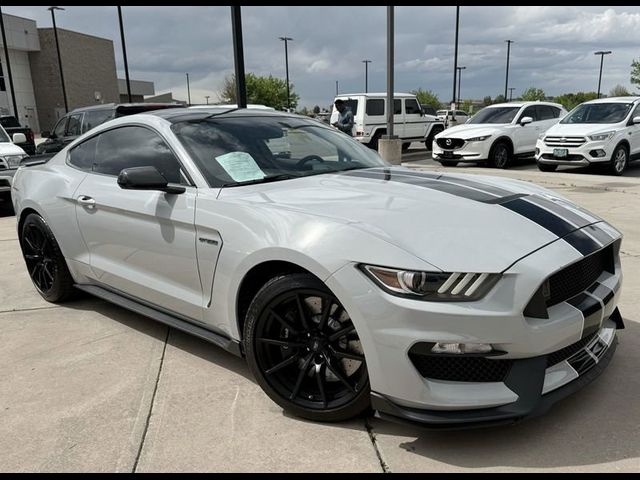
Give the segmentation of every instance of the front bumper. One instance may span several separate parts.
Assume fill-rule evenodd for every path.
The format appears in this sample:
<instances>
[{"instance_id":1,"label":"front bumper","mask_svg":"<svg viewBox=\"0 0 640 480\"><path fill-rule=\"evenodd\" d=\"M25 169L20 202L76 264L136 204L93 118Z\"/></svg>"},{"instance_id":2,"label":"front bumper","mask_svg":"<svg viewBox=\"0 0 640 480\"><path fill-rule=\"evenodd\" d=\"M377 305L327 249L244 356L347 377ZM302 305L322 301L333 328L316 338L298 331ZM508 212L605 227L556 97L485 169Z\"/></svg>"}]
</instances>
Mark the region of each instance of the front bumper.
<instances>
[{"instance_id":1,"label":"front bumper","mask_svg":"<svg viewBox=\"0 0 640 480\"><path fill-rule=\"evenodd\" d=\"M597 142L593 141L589 141L579 146L569 146L565 145L557 146L549 146L542 140L538 138L536 146L536 152L535 156L537 163L547 165L586 167L592 164L603 164L611 162L612 157L615 145L614 141ZM557 157L553 151L559 148L567 150L567 157ZM596 151L600 155L595 155Z\"/></svg>"},{"instance_id":2,"label":"front bumper","mask_svg":"<svg viewBox=\"0 0 640 480\"><path fill-rule=\"evenodd\" d=\"M465 142L460 148L442 149L434 139L432 146L432 158L437 161L445 160L446 161L471 162L486 161L488 158L491 145L491 142L488 140L480 142Z\"/></svg>"},{"instance_id":3,"label":"front bumper","mask_svg":"<svg viewBox=\"0 0 640 480\"><path fill-rule=\"evenodd\" d=\"M18 169L6 169L4 170L0 170L0 193L10 192L13 179L17 170Z\"/></svg>"},{"instance_id":4,"label":"front bumper","mask_svg":"<svg viewBox=\"0 0 640 480\"><path fill-rule=\"evenodd\" d=\"M594 339L583 349L579 351L558 367L546 368L548 356L543 356L516 361L504 383L518 395L518 400L510 404L493 408L458 411L431 411L399 406L382 394L372 393L371 401L377 417L400 423L418 424L427 428L447 430L476 428L517 423L546 413L554 404L581 389L594 380L603 372L613 357L617 345L616 328L624 328L621 316L616 308L612 317ZM584 366L580 374L575 373L575 378L556 389L547 392L550 377L561 368L568 369L574 368L569 363L577 363L585 357L591 362ZM600 347L607 345L598 355L592 353L596 346Z\"/></svg>"}]
</instances>

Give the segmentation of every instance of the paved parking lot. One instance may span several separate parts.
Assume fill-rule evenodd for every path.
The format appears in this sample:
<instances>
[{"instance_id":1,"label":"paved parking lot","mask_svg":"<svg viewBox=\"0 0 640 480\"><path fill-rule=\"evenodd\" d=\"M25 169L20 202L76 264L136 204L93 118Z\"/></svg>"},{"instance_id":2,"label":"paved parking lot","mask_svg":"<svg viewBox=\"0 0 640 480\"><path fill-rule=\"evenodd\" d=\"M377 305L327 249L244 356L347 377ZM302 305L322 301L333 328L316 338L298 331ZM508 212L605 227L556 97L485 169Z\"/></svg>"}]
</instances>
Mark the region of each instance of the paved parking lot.
<instances>
[{"instance_id":1,"label":"paved parking lot","mask_svg":"<svg viewBox=\"0 0 640 480\"><path fill-rule=\"evenodd\" d=\"M516 426L457 432L434 432L392 424L369 418L327 426L289 417L258 388L243 361L204 342L102 301L87 298L58 307L42 301L30 284L19 250L12 211L0 204L0 374L0 471L105 471L323 471L405 472L496 471L638 471L640 467L640 378L637 374L640 358L640 227L637 205L640 198L640 166L624 177L568 173L540 173L534 165L524 165L503 172L464 166L465 173L495 174L533 181L559 192L605 218L626 234L621 254L625 280L620 308L628 328L621 332L619 349L608 370L596 382L555 406L547 415ZM407 166L432 170L447 170L427 159L424 147L406 154Z\"/></svg>"}]
</instances>

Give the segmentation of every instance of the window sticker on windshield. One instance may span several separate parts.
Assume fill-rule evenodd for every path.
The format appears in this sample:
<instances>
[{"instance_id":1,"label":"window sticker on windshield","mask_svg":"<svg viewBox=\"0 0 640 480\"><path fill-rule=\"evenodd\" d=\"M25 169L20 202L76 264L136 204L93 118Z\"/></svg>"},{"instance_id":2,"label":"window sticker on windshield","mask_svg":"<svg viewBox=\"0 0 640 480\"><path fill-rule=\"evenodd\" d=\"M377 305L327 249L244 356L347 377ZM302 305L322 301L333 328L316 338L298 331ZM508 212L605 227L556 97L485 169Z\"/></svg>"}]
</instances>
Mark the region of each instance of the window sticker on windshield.
<instances>
[{"instance_id":1,"label":"window sticker on windshield","mask_svg":"<svg viewBox=\"0 0 640 480\"><path fill-rule=\"evenodd\" d=\"M232 152L216 157L215 157L218 162L232 179L237 182L241 182L261 179L265 177L264 173L257 164L251 155L245 152Z\"/></svg>"}]
</instances>

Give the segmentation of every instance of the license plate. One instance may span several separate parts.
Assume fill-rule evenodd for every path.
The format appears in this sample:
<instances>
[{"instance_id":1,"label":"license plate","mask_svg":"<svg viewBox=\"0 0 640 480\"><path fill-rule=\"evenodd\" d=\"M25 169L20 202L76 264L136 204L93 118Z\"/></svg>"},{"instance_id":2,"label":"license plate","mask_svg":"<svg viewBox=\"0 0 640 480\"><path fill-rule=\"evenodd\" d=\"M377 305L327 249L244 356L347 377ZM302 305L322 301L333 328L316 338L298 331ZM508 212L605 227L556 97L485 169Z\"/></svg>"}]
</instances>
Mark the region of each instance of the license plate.
<instances>
[{"instance_id":1,"label":"license plate","mask_svg":"<svg viewBox=\"0 0 640 480\"><path fill-rule=\"evenodd\" d=\"M448 151L444 151L443 154L444 157L447 158L453 158L453 152Z\"/></svg>"},{"instance_id":2,"label":"license plate","mask_svg":"<svg viewBox=\"0 0 640 480\"><path fill-rule=\"evenodd\" d=\"M554 157L561 158L566 158L568 155L568 149L560 148L555 148L553 151L553 153Z\"/></svg>"}]
</instances>

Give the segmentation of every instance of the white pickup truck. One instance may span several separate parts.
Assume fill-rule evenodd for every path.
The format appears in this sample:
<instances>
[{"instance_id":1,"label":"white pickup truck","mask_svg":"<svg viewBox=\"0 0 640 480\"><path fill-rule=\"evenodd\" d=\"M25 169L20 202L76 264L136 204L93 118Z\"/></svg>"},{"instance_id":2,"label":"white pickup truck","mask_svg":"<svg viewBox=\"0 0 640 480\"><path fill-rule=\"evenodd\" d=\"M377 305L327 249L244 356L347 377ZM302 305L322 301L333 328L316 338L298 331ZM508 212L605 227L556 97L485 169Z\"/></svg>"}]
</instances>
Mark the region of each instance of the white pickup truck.
<instances>
[{"instance_id":1,"label":"white pickup truck","mask_svg":"<svg viewBox=\"0 0 640 480\"><path fill-rule=\"evenodd\" d=\"M415 95L404 93L394 93L394 135L398 136L403 142L403 150L407 150L412 142L424 142L427 149L431 150L433 138L445 129L444 123L432 115L425 115ZM344 101L347 108L350 108L354 116L353 138L377 150L379 139L387 133L386 100L386 93L359 93L357 94L345 94L335 97L334 101L340 99ZM334 104L330 122L332 124L338 120L338 114Z\"/></svg>"},{"instance_id":2,"label":"white pickup truck","mask_svg":"<svg viewBox=\"0 0 640 480\"><path fill-rule=\"evenodd\" d=\"M13 177L22 160L28 156L24 150L15 144L24 143L28 140L23 133L15 133L11 139L2 126L0 124L0 199L7 200L10 196L11 186Z\"/></svg>"}]
</instances>

